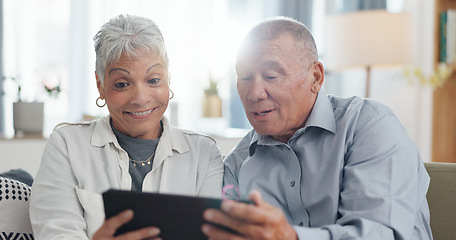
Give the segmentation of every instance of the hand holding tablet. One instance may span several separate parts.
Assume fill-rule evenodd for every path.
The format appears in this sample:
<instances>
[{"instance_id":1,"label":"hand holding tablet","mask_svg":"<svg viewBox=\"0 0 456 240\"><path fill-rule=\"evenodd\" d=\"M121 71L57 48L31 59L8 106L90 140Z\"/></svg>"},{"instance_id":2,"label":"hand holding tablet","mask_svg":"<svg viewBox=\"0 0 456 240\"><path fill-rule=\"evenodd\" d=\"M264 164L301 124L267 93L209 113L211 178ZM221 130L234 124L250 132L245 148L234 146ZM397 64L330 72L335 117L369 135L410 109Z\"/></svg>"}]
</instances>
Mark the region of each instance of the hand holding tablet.
<instances>
[{"instance_id":1,"label":"hand holding tablet","mask_svg":"<svg viewBox=\"0 0 456 240\"><path fill-rule=\"evenodd\" d=\"M117 190L109 190L102 194L105 208L105 214L107 219L125 210L130 209L134 211L134 218L129 222L118 229L115 235L117 235L146 227L154 226L160 229L160 238L168 240L179 239L190 239L195 240L208 238L201 232L201 227L203 223L207 223L203 218L203 211L209 208L220 209L222 199L167 194L136 192Z\"/></svg>"}]
</instances>

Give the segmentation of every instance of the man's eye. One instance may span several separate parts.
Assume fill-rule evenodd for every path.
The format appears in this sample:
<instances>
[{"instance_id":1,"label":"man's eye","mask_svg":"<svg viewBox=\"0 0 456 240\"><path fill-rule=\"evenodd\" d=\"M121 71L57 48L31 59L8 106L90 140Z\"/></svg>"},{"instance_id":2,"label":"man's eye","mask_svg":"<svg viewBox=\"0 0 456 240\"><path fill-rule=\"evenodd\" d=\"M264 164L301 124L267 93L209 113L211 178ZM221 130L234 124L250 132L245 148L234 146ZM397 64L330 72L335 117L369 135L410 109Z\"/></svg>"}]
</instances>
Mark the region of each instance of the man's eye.
<instances>
[{"instance_id":1,"label":"man's eye","mask_svg":"<svg viewBox=\"0 0 456 240\"><path fill-rule=\"evenodd\" d=\"M120 83L116 83L114 86L116 87L114 88L121 89L125 88L128 84L129 83L121 82Z\"/></svg>"},{"instance_id":2,"label":"man's eye","mask_svg":"<svg viewBox=\"0 0 456 240\"><path fill-rule=\"evenodd\" d=\"M266 79L271 80L277 79L277 76L266 76Z\"/></svg>"}]
</instances>

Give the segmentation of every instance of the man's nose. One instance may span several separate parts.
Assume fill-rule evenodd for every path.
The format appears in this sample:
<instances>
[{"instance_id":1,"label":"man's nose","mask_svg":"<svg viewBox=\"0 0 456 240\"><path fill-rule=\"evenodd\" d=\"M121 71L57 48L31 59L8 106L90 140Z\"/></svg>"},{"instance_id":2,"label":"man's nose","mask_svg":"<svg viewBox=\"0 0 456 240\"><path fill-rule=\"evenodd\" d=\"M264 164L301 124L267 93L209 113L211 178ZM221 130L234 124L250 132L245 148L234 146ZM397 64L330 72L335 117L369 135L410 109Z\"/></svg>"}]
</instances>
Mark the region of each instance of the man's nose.
<instances>
[{"instance_id":1,"label":"man's nose","mask_svg":"<svg viewBox=\"0 0 456 240\"><path fill-rule=\"evenodd\" d=\"M255 101L260 101L267 98L268 95L265 82L263 81L259 78L256 78L252 80L248 93L248 100Z\"/></svg>"}]
</instances>

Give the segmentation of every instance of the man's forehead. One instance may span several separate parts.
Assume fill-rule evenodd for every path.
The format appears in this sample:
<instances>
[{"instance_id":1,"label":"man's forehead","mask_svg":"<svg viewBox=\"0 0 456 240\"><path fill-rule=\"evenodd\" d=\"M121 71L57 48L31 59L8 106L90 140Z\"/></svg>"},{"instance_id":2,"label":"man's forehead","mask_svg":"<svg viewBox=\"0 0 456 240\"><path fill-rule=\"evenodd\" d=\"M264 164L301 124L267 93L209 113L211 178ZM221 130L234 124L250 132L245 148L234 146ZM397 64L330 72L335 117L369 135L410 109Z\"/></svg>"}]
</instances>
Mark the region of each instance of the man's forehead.
<instances>
[{"instance_id":1,"label":"man's forehead","mask_svg":"<svg viewBox=\"0 0 456 240\"><path fill-rule=\"evenodd\" d=\"M260 62L263 64L272 64L274 58L278 55L282 55L283 49L282 49L277 45L270 44L266 45L264 44L252 46L239 53L237 57L237 62L243 63L244 64L249 63L253 63L257 64Z\"/></svg>"},{"instance_id":2,"label":"man's forehead","mask_svg":"<svg viewBox=\"0 0 456 240\"><path fill-rule=\"evenodd\" d=\"M246 41L240 49L238 54L238 58L254 58L260 56L271 54L283 53L290 54L296 53L297 46L295 40L290 36L285 34L285 35L272 39L268 40L252 41Z\"/></svg>"},{"instance_id":3,"label":"man's forehead","mask_svg":"<svg viewBox=\"0 0 456 240\"><path fill-rule=\"evenodd\" d=\"M249 60L243 61L238 61L235 68L236 72L243 72L258 71L262 71L270 69L273 70L279 70L283 69L283 67L280 63L280 62L270 59L271 60L264 59L263 60L255 61L247 61Z\"/></svg>"},{"instance_id":4,"label":"man's forehead","mask_svg":"<svg viewBox=\"0 0 456 240\"><path fill-rule=\"evenodd\" d=\"M262 52L266 50L271 50L278 49L281 47L282 43L283 42L278 39L275 39L271 40L264 40L255 42L251 42L245 45L242 51L247 53L249 52L251 53Z\"/></svg>"}]
</instances>

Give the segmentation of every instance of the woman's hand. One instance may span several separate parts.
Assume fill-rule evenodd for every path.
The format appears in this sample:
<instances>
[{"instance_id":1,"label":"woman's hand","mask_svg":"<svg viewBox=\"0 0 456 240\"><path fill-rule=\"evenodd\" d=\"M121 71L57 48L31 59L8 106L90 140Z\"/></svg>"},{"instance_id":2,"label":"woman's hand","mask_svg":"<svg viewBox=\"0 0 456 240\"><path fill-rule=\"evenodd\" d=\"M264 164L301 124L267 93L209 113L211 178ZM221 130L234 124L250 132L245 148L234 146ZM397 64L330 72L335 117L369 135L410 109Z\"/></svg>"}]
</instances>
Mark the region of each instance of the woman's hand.
<instances>
[{"instance_id":1,"label":"woman's hand","mask_svg":"<svg viewBox=\"0 0 456 240\"><path fill-rule=\"evenodd\" d=\"M126 210L113 217L110 218L104 221L103 225L97 230L93 236L92 240L108 240L112 239L125 240L133 240L150 239L157 240L161 239L158 236L160 232L159 228L154 227L150 227L130 232L114 237L116 230L123 225L133 219L133 210Z\"/></svg>"},{"instance_id":2,"label":"woman's hand","mask_svg":"<svg viewBox=\"0 0 456 240\"><path fill-rule=\"evenodd\" d=\"M285 216L281 210L270 205L263 200L259 192L253 191L248 198L255 204L248 204L231 201L224 201L221 207L221 211L213 209L209 209L204 212L204 219L213 223L230 228L239 233L239 234L232 233L210 224L203 224L202 231L211 239L273 239L277 240L284 239L297 239L297 235L294 229L288 222Z\"/></svg>"}]
</instances>

